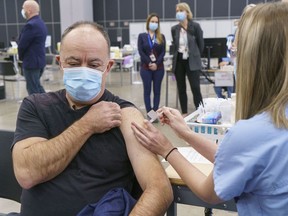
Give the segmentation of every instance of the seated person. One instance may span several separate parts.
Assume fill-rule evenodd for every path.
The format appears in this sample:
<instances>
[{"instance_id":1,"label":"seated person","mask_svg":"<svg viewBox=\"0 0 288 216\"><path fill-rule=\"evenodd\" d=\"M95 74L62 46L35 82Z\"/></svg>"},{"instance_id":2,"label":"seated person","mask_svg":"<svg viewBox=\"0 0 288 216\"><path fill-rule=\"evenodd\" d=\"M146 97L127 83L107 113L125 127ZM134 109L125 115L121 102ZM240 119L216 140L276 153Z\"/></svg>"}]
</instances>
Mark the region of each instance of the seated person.
<instances>
[{"instance_id":1,"label":"seated person","mask_svg":"<svg viewBox=\"0 0 288 216\"><path fill-rule=\"evenodd\" d=\"M54 92L30 95L24 99L19 110L14 140L12 147L12 155L15 175L19 183L23 188L21 200L21 216L76 216L87 204L96 203L109 191L114 188L123 188L131 194L133 183L136 177L143 191L141 196L130 213L130 215L164 215L173 198L170 182L156 155L145 149L134 136L130 126L132 120L141 124L143 120L143 115L133 104L114 95L105 88L105 82L108 74L113 64L113 60L109 59L109 51L110 43L108 35L99 24L84 21L76 23L66 29L62 36L60 54L57 58L60 67L64 74L63 78L65 89Z\"/></svg>"},{"instance_id":2,"label":"seated person","mask_svg":"<svg viewBox=\"0 0 288 216\"><path fill-rule=\"evenodd\" d=\"M235 79L233 74L233 80L234 84L233 86L214 86L214 88L217 98L221 98L225 99L226 98L231 98L231 94L235 92L234 86L235 86ZM227 58L223 58L219 59L219 67L222 68L224 66L228 65L233 64L231 58L225 57ZM223 94L223 92L227 92L227 97Z\"/></svg>"},{"instance_id":3,"label":"seated person","mask_svg":"<svg viewBox=\"0 0 288 216\"><path fill-rule=\"evenodd\" d=\"M227 57L219 59L219 67L222 68L223 66L230 65L234 65L235 55L234 57L232 49L235 36L234 34L230 34L226 37L227 41L226 43L227 49ZM227 97L229 98L231 98L231 93L234 93L235 91L234 87L235 85L235 78L233 74L233 78L234 84L233 86L214 86L214 89L216 94L218 98L226 98L226 96L223 95L223 90L227 92Z\"/></svg>"}]
</instances>

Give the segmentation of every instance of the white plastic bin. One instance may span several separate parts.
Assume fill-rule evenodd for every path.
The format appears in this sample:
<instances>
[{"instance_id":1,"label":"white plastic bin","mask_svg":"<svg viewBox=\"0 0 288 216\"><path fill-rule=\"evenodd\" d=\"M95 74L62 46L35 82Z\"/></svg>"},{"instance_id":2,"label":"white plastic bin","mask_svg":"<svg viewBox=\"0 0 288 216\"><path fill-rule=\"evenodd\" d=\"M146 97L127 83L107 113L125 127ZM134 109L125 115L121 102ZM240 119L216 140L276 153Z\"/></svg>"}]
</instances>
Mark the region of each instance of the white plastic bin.
<instances>
[{"instance_id":1,"label":"white plastic bin","mask_svg":"<svg viewBox=\"0 0 288 216\"><path fill-rule=\"evenodd\" d=\"M195 132L201 134L207 138L213 140L218 143L221 142L226 132L232 125L230 124L204 124L195 122L196 119L198 115L198 114L197 110L189 115L184 119L189 127Z\"/></svg>"}]
</instances>

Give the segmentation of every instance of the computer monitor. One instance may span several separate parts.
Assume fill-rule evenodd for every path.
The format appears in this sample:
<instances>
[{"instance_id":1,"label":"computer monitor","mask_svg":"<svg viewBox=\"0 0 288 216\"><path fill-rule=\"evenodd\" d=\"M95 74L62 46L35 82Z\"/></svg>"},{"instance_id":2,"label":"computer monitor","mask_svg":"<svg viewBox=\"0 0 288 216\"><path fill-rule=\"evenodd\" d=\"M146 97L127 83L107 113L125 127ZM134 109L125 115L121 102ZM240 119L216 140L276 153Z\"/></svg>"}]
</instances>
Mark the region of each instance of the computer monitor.
<instances>
[{"instance_id":1,"label":"computer monitor","mask_svg":"<svg viewBox=\"0 0 288 216\"><path fill-rule=\"evenodd\" d=\"M204 49L201 57L203 58L207 58L208 62L208 69L210 69L210 58L219 58L226 57L227 55L227 45L226 47L227 39L225 38L204 38Z\"/></svg>"},{"instance_id":2,"label":"computer monitor","mask_svg":"<svg viewBox=\"0 0 288 216\"><path fill-rule=\"evenodd\" d=\"M5 43L4 42L0 42L0 50L4 50L5 48Z\"/></svg>"},{"instance_id":3,"label":"computer monitor","mask_svg":"<svg viewBox=\"0 0 288 216\"><path fill-rule=\"evenodd\" d=\"M111 46L115 46L121 48L121 42L115 41L111 41L110 44Z\"/></svg>"}]
</instances>

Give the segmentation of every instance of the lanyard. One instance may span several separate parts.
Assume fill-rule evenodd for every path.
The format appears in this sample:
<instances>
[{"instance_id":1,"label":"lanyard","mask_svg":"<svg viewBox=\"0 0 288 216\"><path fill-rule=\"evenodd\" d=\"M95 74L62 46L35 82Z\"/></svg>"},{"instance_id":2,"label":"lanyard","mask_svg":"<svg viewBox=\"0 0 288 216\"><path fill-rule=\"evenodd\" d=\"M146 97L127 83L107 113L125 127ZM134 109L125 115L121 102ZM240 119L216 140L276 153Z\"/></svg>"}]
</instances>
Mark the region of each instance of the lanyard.
<instances>
[{"instance_id":1,"label":"lanyard","mask_svg":"<svg viewBox=\"0 0 288 216\"><path fill-rule=\"evenodd\" d=\"M155 42L156 36L155 38L155 33L153 37L153 41L151 40L149 32L147 35L148 36L148 40L151 50L153 49L153 46Z\"/></svg>"}]
</instances>

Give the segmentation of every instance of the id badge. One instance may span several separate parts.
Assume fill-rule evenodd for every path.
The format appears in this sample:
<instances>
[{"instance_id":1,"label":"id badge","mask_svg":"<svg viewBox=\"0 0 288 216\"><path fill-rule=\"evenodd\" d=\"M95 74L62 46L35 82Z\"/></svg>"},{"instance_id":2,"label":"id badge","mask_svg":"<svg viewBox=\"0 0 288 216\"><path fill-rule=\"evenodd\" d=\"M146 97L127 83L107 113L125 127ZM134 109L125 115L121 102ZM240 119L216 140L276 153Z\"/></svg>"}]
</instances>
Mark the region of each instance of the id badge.
<instances>
[{"instance_id":1,"label":"id badge","mask_svg":"<svg viewBox=\"0 0 288 216\"><path fill-rule=\"evenodd\" d=\"M184 60L188 59L188 50L185 49L184 53L183 51L182 59Z\"/></svg>"},{"instance_id":2,"label":"id badge","mask_svg":"<svg viewBox=\"0 0 288 216\"><path fill-rule=\"evenodd\" d=\"M149 56L151 61L154 62L156 61L156 58L154 54L150 54L150 56Z\"/></svg>"}]
</instances>

